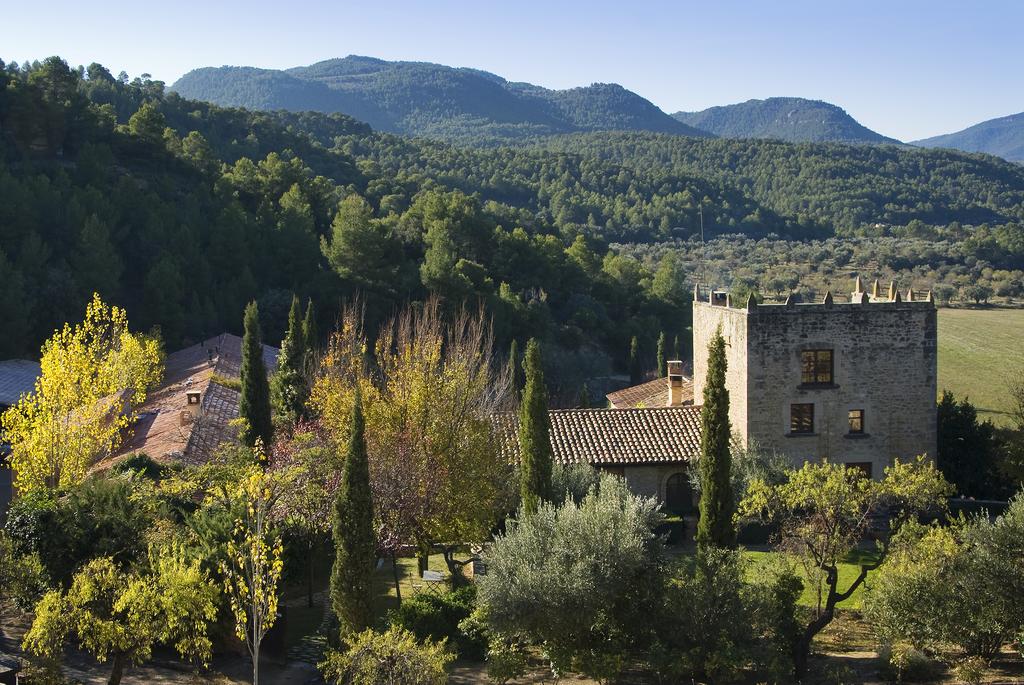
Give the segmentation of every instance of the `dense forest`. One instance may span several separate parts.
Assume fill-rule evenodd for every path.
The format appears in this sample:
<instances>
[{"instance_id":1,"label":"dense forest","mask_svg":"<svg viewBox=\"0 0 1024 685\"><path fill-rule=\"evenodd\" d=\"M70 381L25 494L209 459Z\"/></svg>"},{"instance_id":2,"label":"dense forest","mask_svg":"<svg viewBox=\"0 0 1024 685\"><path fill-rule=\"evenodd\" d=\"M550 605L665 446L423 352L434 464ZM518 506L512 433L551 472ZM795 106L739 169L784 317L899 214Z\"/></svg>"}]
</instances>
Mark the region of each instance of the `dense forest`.
<instances>
[{"instance_id":1,"label":"dense forest","mask_svg":"<svg viewBox=\"0 0 1024 685\"><path fill-rule=\"evenodd\" d=\"M769 138L797 142L899 143L863 126L840 107L826 102L792 97L774 97L761 100L755 99L730 105L712 107L698 112L678 112L671 114L674 118L689 125L722 137L737 138Z\"/></svg>"},{"instance_id":2,"label":"dense forest","mask_svg":"<svg viewBox=\"0 0 1024 685\"><path fill-rule=\"evenodd\" d=\"M514 83L484 71L419 62L393 62L355 55L282 71L244 67L200 68L183 75L171 88L185 97L209 101L221 105L263 110L343 112L371 124L375 129L396 133L475 142L511 141L534 135L602 130L642 130L694 136L711 135L675 120L646 99L616 84L598 84L564 90L552 90L525 83Z\"/></svg>"},{"instance_id":3,"label":"dense forest","mask_svg":"<svg viewBox=\"0 0 1024 685\"><path fill-rule=\"evenodd\" d=\"M33 354L57 324L74 318L94 291L127 308L136 326L159 327L169 349L225 330L238 331L245 302L257 298L268 340L280 339L293 292L318 304L322 330L330 330L340 301L361 294L372 326L404 302L437 293L452 305L482 303L494 317L499 346L533 335L549 341L554 393L574 397L583 380L622 370L634 334L651 358L660 331L684 340L702 219L707 237L721 245L721 278L768 294L778 284L759 263L789 249L805 267L793 289L814 289L855 271L869 278L911 272L913 285L927 288L928 267L958 288L981 275L1014 298L1024 258L1024 168L981 155L893 147L701 139L653 133L578 134L535 138L518 147L467 147L382 133L346 115L230 110L165 92L162 82L113 74L98 64L74 70L58 58L0 69L0 300L0 358ZM816 259L822 250L851 255L845 262ZM755 247L735 251L738 235ZM956 289L949 298L974 296Z\"/></svg>"}]
</instances>

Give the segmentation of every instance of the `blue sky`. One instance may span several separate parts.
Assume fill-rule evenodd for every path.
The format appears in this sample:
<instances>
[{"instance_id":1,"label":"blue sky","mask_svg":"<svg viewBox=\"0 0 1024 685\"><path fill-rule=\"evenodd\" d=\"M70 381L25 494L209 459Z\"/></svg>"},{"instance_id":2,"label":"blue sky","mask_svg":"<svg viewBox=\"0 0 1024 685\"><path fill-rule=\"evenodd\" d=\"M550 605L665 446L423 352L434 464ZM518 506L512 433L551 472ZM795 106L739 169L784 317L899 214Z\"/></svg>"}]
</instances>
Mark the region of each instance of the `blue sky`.
<instances>
[{"instance_id":1,"label":"blue sky","mask_svg":"<svg viewBox=\"0 0 1024 685\"><path fill-rule=\"evenodd\" d=\"M0 26L0 59L21 61L59 54L73 64L102 63L116 73L123 69L133 76L147 72L169 84L191 68L229 64L282 68L353 54L471 66L556 89L600 81L620 83L670 112L779 95L822 99L840 105L867 127L904 141L954 131L988 118L1024 111L1024 1L873 0L648 2L559 1L459 2L451 0L362 2L309 0L233 2L184 0L168 3L114 1L90 3L50 0L44 10L30 2L7 3Z\"/></svg>"}]
</instances>

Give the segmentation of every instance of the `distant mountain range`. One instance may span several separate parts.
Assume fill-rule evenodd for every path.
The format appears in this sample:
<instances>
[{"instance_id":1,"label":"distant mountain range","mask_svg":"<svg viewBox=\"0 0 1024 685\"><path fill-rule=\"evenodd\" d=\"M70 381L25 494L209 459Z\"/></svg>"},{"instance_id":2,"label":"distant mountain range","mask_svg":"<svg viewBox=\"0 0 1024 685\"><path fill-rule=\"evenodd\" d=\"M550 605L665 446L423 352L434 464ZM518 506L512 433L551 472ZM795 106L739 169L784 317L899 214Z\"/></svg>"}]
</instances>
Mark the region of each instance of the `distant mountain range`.
<instances>
[{"instance_id":1,"label":"distant mountain range","mask_svg":"<svg viewBox=\"0 0 1024 685\"><path fill-rule=\"evenodd\" d=\"M777 139L792 142L833 142L863 144L901 144L896 140L866 128L834 103L791 97L776 97L714 107L697 112L667 114L651 102L617 84L596 83L589 86L556 91L527 83L509 81L486 71L421 62L387 61L365 56L349 56L285 70L227 66L193 69L170 87L184 97L255 110L312 111L347 114L382 131L465 142L499 143L559 134L601 131L644 131L698 137ZM924 147L944 147L996 155L1012 161L1024 162L1024 113L980 123L965 130L912 143Z\"/></svg>"},{"instance_id":2,"label":"distant mountain range","mask_svg":"<svg viewBox=\"0 0 1024 685\"><path fill-rule=\"evenodd\" d=\"M977 124L957 132L933 137L912 142L915 146L930 147L951 148L969 152L982 152L1002 157L1010 161L1024 163L1024 112L990 120Z\"/></svg>"},{"instance_id":3,"label":"distant mountain range","mask_svg":"<svg viewBox=\"0 0 1024 685\"><path fill-rule=\"evenodd\" d=\"M742 103L714 107L697 112L676 112L672 116L681 122L721 137L734 138L770 138L793 142L839 142L850 143L899 144L897 140L886 137L863 126L840 107L826 102L792 97L774 97L762 100L753 99Z\"/></svg>"},{"instance_id":4,"label":"distant mountain range","mask_svg":"<svg viewBox=\"0 0 1024 685\"><path fill-rule=\"evenodd\" d=\"M378 130L404 134L448 138L494 138L500 139L603 130L636 130L704 137L710 135L676 120L642 97L616 84L599 84L565 90L551 90L525 83L512 83L497 75L478 70L415 62L392 62L369 57L351 56L281 71L243 67L203 68L191 71L176 82L171 89L188 98L205 100L224 106L239 106L251 109L334 112L344 113L366 122Z\"/></svg>"}]
</instances>

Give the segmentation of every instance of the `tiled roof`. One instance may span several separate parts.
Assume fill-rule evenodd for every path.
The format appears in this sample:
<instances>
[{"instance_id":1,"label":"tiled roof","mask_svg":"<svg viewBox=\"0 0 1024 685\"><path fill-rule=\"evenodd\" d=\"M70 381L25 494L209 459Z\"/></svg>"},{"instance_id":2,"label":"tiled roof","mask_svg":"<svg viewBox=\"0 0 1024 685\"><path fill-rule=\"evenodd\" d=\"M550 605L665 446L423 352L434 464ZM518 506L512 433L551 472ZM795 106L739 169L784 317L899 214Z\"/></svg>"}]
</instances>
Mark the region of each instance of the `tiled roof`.
<instances>
[{"instance_id":1,"label":"tiled roof","mask_svg":"<svg viewBox=\"0 0 1024 685\"><path fill-rule=\"evenodd\" d=\"M607 394L606 398L613 408L666 407L668 400L668 378L659 378L641 384L629 387ZM693 404L693 384L692 379L684 379L681 394L681 404Z\"/></svg>"},{"instance_id":2,"label":"tiled roof","mask_svg":"<svg viewBox=\"0 0 1024 685\"><path fill-rule=\"evenodd\" d=\"M166 357L164 380L160 387L150 392L145 402L137 409L138 419L117 454L97 465L103 468L131 453L142 452L159 461L182 461L186 463L200 463L207 460L216 446L234 437L229 421L238 416L239 392L211 382L212 375L235 379L239 379L241 356L241 337L229 334L223 334L171 354ZM278 349L264 345L264 361L270 373L276 368ZM185 391L201 392L201 412L189 411Z\"/></svg>"},{"instance_id":3,"label":"tiled roof","mask_svg":"<svg viewBox=\"0 0 1024 685\"><path fill-rule=\"evenodd\" d=\"M674 463L694 460L700 451L700 407L688 406L618 409L578 409L549 411L551 426L550 438L555 462L565 464L586 462L595 465L612 465ZM504 413L495 416L494 423L503 456L510 461L519 461L518 429L518 414Z\"/></svg>"},{"instance_id":4,"label":"tiled roof","mask_svg":"<svg viewBox=\"0 0 1024 685\"><path fill-rule=\"evenodd\" d=\"M0 362L0 405L11 406L17 403L22 394L30 393L34 390L35 382L41 372L41 368L38 362L27 360L6 360Z\"/></svg>"}]
</instances>

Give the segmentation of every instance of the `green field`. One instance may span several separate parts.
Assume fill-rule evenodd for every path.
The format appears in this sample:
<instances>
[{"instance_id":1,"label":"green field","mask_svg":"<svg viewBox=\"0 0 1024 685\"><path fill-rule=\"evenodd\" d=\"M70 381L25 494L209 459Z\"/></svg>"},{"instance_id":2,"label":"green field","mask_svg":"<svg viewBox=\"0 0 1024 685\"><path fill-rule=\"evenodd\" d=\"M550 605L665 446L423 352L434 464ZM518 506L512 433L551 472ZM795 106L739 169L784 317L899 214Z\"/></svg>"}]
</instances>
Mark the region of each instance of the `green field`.
<instances>
[{"instance_id":1,"label":"green field","mask_svg":"<svg viewBox=\"0 0 1024 685\"><path fill-rule=\"evenodd\" d=\"M987 418L1000 425L1008 424L1009 393L1007 384L1024 374L1024 361L1020 355L1024 339L1024 309L938 309L938 387L940 395L943 389L949 390L959 397L967 396L978 409L980 418Z\"/></svg>"}]
</instances>

